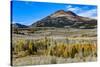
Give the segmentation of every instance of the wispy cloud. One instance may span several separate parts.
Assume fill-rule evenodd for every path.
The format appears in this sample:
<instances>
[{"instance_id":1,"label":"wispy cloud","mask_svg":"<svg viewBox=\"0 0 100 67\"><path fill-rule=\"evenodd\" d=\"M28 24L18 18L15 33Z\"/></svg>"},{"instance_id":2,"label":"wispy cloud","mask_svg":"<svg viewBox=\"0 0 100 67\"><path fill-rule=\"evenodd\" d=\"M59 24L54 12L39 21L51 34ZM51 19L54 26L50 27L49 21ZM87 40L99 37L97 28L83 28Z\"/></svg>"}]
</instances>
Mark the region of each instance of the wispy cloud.
<instances>
[{"instance_id":1,"label":"wispy cloud","mask_svg":"<svg viewBox=\"0 0 100 67\"><path fill-rule=\"evenodd\" d=\"M67 10L75 12L76 13L82 10L80 9L82 8L76 7L71 6L73 5L68 5L67 7L66 5L67 11L69 11Z\"/></svg>"},{"instance_id":2,"label":"wispy cloud","mask_svg":"<svg viewBox=\"0 0 100 67\"><path fill-rule=\"evenodd\" d=\"M77 15L88 17L95 18L96 20L97 16L97 9L90 9L92 10L88 10L80 13Z\"/></svg>"},{"instance_id":3,"label":"wispy cloud","mask_svg":"<svg viewBox=\"0 0 100 67\"><path fill-rule=\"evenodd\" d=\"M67 6L66 7L68 12L68 10L72 11L77 14L81 16L94 18L96 19L97 17L97 8L94 8L90 9L87 7L81 7L69 5Z\"/></svg>"}]
</instances>

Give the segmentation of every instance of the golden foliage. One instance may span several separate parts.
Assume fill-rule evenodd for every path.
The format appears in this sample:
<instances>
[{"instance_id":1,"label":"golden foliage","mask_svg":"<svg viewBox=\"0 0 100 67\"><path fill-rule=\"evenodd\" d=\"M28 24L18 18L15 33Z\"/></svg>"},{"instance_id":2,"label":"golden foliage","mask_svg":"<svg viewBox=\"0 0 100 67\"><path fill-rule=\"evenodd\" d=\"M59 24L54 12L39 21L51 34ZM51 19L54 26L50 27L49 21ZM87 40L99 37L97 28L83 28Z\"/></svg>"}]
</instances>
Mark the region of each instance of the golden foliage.
<instances>
[{"instance_id":1,"label":"golden foliage","mask_svg":"<svg viewBox=\"0 0 100 67\"><path fill-rule=\"evenodd\" d=\"M97 48L96 44L92 44L89 42L84 42L84 40L82 44L82 42L80 43L75 43L71 44L65 43L60 43L50 39L46 37L44 39L32 40L27 40L21 39L23 40L18 40L15 45L17 46L15 47L14 48L14 52L15 50L16 54L18 54L23 51L26 51L27 49L28 53L26 54L39 55L47 55L61 57L66 58L71 57L69 58L73 58L77 55L76 54L80 56L80 53L83 54L81 56L84 57L91 56L89 55L94 56L94 55L97 56ZM26 55L25 56L27 55L23 52L22 54Z\"/></svg>"}]
</instances>

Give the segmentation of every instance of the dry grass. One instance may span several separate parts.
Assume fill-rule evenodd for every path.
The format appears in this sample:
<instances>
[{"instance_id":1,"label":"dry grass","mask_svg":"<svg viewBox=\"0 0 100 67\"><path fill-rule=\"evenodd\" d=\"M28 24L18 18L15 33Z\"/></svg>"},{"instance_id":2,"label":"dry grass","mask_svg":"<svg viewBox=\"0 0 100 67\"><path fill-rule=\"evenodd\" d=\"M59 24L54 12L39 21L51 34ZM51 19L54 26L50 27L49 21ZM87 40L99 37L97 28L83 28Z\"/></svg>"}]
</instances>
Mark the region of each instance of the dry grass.
<instances>
[{"instance_id":1,"label":"dry grass","mask_svg":"<svg viewBox=\"0 0 100 67\"><path fill-rule=\"evenodd\" d=\"M97 56L97 52L96 54L97 50L97 48L96 43L91 43L89 42L91 41L87 42L82 41L81 43L75 43L71 44L65 43L59 43L51 39L45 38L44 39L32 40L18 40L15 45L17 45L13 47L13 54L17 55L19 57L30 55L47 55L61 57L65 58L69 58L69 57L73 58L77 55L82 57L86 57L91 55L92 56ZM21 55L22 54L24 55Z\"/></svg>"},{"instance_id":2,"label":"dry grass","mask_svg":"<svg viewBox=\"0 0 100 67\"><path fill-rule=\"evenodd\" d=\"M72 30L74 31L69 31L72 33L68 33L69 35L70 36L65 36L64 34L64 38L61 33L61 35L62 39L58 39L55 37L59 37L59 35L54 37L53 38L54 34L50 35L50 37L48 36L44 36L40 38L34 39L35 38L37 38L35 36L31 35L32 36L26 35L16 36L16 39L13 39L12 44L13 42L12 47L12 51L13 65L30 65L35 64L33 65L42 64L49 64L66 63L75 62L96 61L97 57L97 43L96 36L98 35L95 35L92 30L92 32L93 34L89 35L90 34L84 34L84 32L87 33L87 32L89 33L91 32L89 32L85 30L80 32L79 30L79 32ZM57 33L58 34L59 30ZM82 34L80 34L81 32ZM30 38L31 36L32 38ZM39 34L40 36L40 33Z\"/></svg>"}]
</instances>

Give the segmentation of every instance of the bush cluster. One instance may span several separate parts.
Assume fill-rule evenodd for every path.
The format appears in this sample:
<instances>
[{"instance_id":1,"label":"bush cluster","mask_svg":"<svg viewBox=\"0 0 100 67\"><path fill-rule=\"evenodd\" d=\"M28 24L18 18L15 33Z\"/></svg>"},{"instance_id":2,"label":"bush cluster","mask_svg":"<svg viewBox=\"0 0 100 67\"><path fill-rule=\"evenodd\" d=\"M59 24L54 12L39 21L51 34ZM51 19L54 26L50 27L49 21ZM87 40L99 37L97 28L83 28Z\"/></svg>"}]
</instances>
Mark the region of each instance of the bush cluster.
<instances>
[{"instance_id":1,"label":"bush cluster","mask_svg":"<svg viewBox=\"0 0 100 67\"><path fill-rule=\"evenodd\" d=\"M23 39L16 41L17 42L13 44L16 45L12 47L13 51L14 54L19 56L20 58L20 56L35 55L47 55L59 57L67 58L71 57L69 58L74 58L76 55L84 57L91 56L89 55L94 56L94 55L97 56L97 55L96 51L97 52L96 48L97 50L96 44L86 43L88 42L84 43L78 43L80 44L76 43L72 44L63 43L59 43L55 41L45 37L46 38L35 40L25 40ZM80 54L81 52L81 56Z\"/></svg>"}]
</instances>

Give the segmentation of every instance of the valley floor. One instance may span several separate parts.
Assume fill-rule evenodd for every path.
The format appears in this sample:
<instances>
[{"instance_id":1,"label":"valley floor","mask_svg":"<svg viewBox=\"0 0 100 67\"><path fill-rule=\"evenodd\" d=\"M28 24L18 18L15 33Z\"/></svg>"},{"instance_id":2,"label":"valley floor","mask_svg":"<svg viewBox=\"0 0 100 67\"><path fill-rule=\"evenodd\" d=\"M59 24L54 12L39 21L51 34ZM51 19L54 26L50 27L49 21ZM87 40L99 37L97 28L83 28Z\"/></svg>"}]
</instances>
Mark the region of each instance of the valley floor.
<instances>
[{"instance_id":1,"label":"valley floor","mask_svg":"<svg viewBox=\"0 0 100 67\"><path fill-rule=\"evenodd\" d=\"M60 57L48 56L36 56L32 55L34 56L28 56L16 59L15 59L12 61L14 66L21 66L26 65L24 66L29 65L37 65L50 64L56 64L69 63L76 63L79 62L77 63L82 62L92 62L97 61L97 58L96 57L92 57L90 56L82 58L78 57L72 58L64 58Z\"/></svg>"},{"instance_id":2,"label":"valley floor","mask_svg":"<svg viewBox=\"0 0 100 67\"><path fill-rule=\"evenodd\" d=\"M49 64L53 64L66 63L81 62L96 61L97 59L97 30L95 29L66 29L60 28L62 29L47 30L43 30L35 31L34 33L30 34L14 34L13 32L12 37L12 64L13 66L26 65L32 65Z\"/></svg>"}]
</instances>

